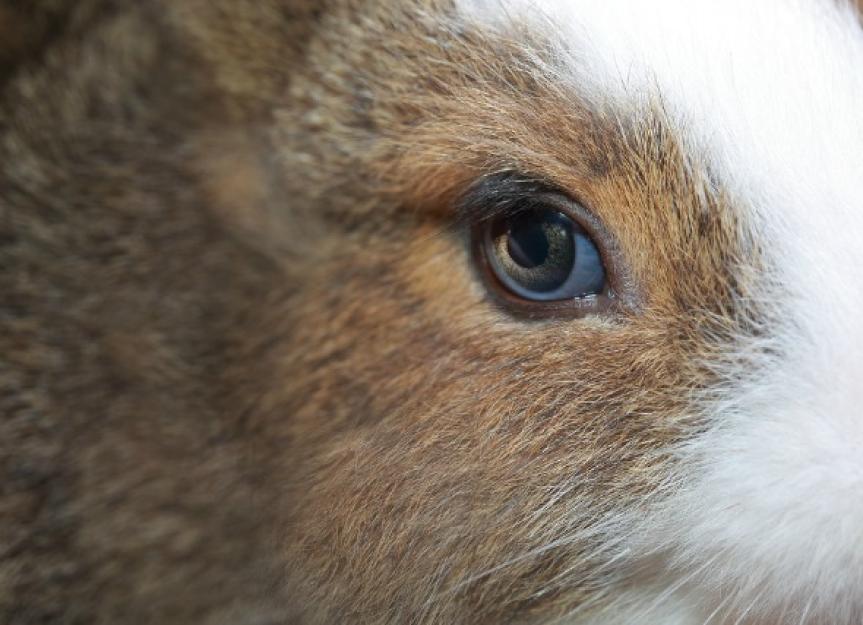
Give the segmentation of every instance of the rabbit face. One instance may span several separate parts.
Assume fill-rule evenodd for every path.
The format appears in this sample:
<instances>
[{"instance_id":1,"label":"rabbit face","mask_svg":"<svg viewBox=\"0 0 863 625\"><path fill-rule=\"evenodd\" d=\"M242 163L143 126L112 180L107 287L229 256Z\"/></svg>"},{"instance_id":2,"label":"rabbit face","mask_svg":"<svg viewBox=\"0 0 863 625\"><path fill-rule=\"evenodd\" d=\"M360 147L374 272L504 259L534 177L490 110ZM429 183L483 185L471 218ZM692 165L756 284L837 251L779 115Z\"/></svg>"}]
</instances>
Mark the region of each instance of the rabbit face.
<instances>
[{"instance_id":1,"label":"rabbit face","mask_svg":"<svg viewBox=\"0 0 863 625\"><path fill-rule=\"evenodd\" d=\"M51 49L26 69L3 73L0 201L14 208L10 237L0 232L4 302L0 343L16 376L3 441L19 455L4 465L14 547L0 561L0 618L136 623L617 624L857 625L863 611L863 453L859 410L861 251L857 238L862 44L857 13L829 0L595 0L200 0L128 2L39 3L42 11L78 11L68 33L44 26ZM15 43L0 59L26 57L32 46Z\"/></svg>"},{"instance_id":2,"label":"rabbit face","mask_svg":"<svg viewBox=\"0 0 863 625\"><path fill-rule=\"evenodd\" d=\"M823 2L487 2L459 0L454 13L442 6L374 8L362 15L328 22L311 66L294 83L292 95L324 103L287 107L280 127L292 136L313 117L320 124L283 148L306 157L326 180L313 185L315 211L346 232L316 266L293 325L306 329L297 351L307 355L301 371L286 372L306 401L296 421L318 437L289 550L306 592L331 606L349 606L401 622L499 622L539 614L555 623L782 622L851 623L860 618L863 561L859 491L863 471L857 373L863 336L855 314L863 297L854 268L863 262L855 231L862 125L855 111L863 86L856 77L863 50L859 21L850 8ZM532 303L527 311L495 280L466 233L520 202L560 202L573 202L600 225L585 225L600 251L614 297L613 306L580 310L576 302ZM335 162L320 155L345 151Z\"/></svg>"}]
</instances>

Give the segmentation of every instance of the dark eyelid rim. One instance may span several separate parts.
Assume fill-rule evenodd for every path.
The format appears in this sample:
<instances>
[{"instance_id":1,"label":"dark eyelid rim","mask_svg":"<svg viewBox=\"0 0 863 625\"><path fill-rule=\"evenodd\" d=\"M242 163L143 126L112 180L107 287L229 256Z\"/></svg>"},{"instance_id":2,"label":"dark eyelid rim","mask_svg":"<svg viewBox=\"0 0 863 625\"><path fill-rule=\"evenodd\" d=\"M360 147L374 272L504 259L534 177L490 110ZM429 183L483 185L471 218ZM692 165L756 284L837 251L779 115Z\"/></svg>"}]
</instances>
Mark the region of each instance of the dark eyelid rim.
<instances>
[{"instance_id":1,"label":"dark eyelid rim","mask_svg":"<svg viewBox=\"0 0 863 625\"><path fill-rule=\"evenodd\" d=\"M464 223L476 224L499 216L510 216L524 209L524 202L542 194L559 192L555 187L541 181L520 175L514 172L505 172L483 177L467 191L458 208L459 218Z\"/></svg>"},{"instance_id":2,"label":"dark eyelid rim","mask_svg":"<svg viewBox=\"0 0 863 625\"><path fill-rule=\"evenodd\" d=\"M601 220L582 202L554 185L516 172L509 171L484 177L469 189L458 207L460 219L471 226L472 254L486 282L497 280L481 248L477 234L489 220L514 215L531 207L544 206L564 213L580 225L596 244L605 267L608 286L604 294L588 298L545 302L534 302L517 297L502 286L489 289L496 302L518 317L542 320L553 318L578 318L593 314L605 316L618 316L639 311L640 300L631 272L617 240Z\"/></svg>"}]
</instances>

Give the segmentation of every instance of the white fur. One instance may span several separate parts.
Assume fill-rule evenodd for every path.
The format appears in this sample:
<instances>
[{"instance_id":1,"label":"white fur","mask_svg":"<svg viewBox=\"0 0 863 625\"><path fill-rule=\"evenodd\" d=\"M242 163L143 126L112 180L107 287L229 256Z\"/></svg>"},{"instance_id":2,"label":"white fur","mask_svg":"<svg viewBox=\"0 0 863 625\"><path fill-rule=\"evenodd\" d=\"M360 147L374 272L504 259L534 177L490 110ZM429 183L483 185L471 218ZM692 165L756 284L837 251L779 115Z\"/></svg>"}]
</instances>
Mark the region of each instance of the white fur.
<instances>
[{"instance_id":1,"label":"white fur","mask_svg":"<svg viewBox=\"0 0 863 625\"><path fill-rule=\"evenodd\" d=\"M697 625L720 606L715 621L733 623L746 611L745 622L857 625L863 621L863 33L850 7L826 0L456 0L464 21L517 38L525 27L559 38L559 53L548 72L581 97L609 99L625 107L659 95L693 159L708 165L743 217L741 235L749 234L762 246L773 273L762 277L759 308L776 314L763 337L729 346L728 363L720 368L726 382L702 401L711 429L680 450L684 468L667 503L642 527L645 549L663 549L672 574L665 574L669 587L679 581L684 605L697 604L692 616L664 618ZM630 623L660 623L643 612L645 619Z\"/></svg>"}]
</instances>

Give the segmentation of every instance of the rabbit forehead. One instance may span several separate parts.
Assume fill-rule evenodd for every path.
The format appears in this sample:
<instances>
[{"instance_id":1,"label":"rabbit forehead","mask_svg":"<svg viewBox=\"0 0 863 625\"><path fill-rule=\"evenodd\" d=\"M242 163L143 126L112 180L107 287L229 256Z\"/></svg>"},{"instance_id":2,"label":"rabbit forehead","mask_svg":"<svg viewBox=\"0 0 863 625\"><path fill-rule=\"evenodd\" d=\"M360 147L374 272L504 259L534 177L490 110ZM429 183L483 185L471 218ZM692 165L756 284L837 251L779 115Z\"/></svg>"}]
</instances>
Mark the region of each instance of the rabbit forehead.
<instances>
[{"instance_id":1,"label":"rabbit forehead","mask_svg":"<svg viewBox=\"0 0 863 625\"><path fill-rule=\"evenodd\" d=\"M863 42L858 15L851 5L825 0L659 0L647 3L618 0L457 0L458 9L465 21L518 40L532 32L548 37L553 50L545 67L550 77L583 97L624 107L659 101L688 158L710 170L739 220L742 232L764 256L757 288L748 294L746 306L759 313L760 331L729 344L729 364L718 364L724 381L702 402L713 427L682 450L699 474L683 478L687 486L669 504L668 522L659 523L649 535L658 541L663 531L681 560L737 590L741 602L757 601L764 609L792 607L828 622L849 623L861 609L863 505L857 496L863 486L863 385L863 326L858 319L863 303L860 182L863 178L863 119L858 110L863 97Z\"/></svg>"}]
</instances>

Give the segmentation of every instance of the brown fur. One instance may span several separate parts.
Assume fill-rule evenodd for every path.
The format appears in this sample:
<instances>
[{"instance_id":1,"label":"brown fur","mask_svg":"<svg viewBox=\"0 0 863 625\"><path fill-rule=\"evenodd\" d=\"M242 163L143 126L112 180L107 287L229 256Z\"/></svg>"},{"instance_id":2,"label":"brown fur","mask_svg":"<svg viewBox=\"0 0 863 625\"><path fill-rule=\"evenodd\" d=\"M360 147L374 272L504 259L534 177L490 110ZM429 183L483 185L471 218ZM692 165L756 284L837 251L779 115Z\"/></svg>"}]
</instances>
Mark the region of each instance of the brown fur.
<instances>
[{"instance_id":1,"label":"brown fur","mask_svg":"<svg viewBox=\"0 0 863 625\"><path fill-rule=\"evenodd\" d=\"M661 103L645 111L620 111L580 102L537 74L518 44L446 27L444 2L220 0L81 2L65 18L82 30L9 47L0 118L0 321L0 409L3 413L0 621L12 623L516 623L551 617L625 587L625 576L601 567L615 545L568 539L604 515L643 506L670 469L666 447L699 427L688 415L688 393L710 381L702 362L742 323L733 298L747 288L735 266L745 249L729 206L696 161L687 160L663 123ZM455 205L483 175L513 170L551 183L583 201L615 234L635 286L633 305L611 319L529 322L510 317L491 301L473 268Z\"/></svg>"}]
</instances>

